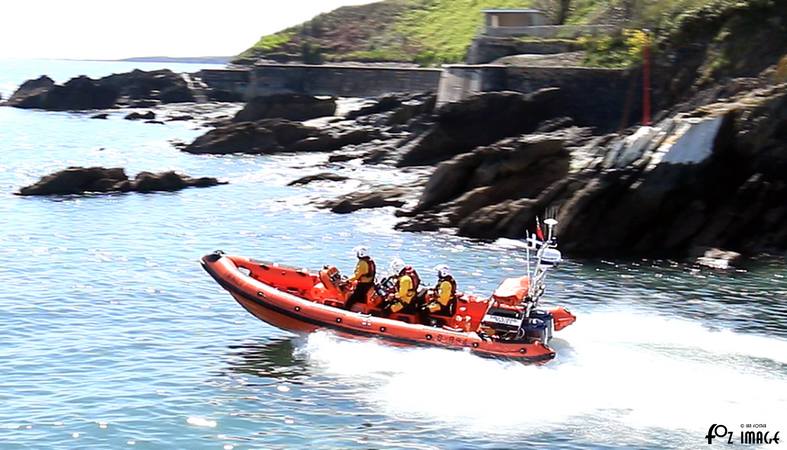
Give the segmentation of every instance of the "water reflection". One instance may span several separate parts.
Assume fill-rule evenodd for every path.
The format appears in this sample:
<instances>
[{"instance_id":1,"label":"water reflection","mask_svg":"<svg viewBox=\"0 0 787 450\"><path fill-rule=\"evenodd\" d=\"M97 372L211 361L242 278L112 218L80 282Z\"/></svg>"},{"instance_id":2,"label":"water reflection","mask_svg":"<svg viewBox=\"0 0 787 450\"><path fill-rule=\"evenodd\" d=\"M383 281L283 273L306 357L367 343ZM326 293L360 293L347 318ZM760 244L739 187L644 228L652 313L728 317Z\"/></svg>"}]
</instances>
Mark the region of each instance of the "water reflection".
<instances>
[{"instance_id":1,"label":"water reflection","mask_svg":"<svg viewBox=\"0 0 787 450\"><path fill-rule=\"evenodd\" d=\"M283 337L264 342L250 342L228 346L227 368L231 373L252 375L258 377L292 380L297 377L305 377L310 375L308 362L305 356L295 351L303 337Z\"/></svg>"}]
</instances>

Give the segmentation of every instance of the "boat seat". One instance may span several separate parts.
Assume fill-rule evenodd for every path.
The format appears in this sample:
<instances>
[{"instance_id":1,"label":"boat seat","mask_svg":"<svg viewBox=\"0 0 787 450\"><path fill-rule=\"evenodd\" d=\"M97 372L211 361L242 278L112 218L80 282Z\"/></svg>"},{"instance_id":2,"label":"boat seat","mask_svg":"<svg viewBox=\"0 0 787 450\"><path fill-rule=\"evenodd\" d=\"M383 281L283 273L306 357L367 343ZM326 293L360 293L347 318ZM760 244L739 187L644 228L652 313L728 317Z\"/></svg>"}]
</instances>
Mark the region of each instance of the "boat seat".
<instances>
[{"instance_id":1,"label":"boat seat","mask_svg":"<svg viewBox=\"0 0 787 450\"><path fill-rule=\"evenodd\" d=\"M330 306L338 308L343 308L345 303L337 300L326 300L323 302L326 306Z\"/></svg>"}]
</instances>

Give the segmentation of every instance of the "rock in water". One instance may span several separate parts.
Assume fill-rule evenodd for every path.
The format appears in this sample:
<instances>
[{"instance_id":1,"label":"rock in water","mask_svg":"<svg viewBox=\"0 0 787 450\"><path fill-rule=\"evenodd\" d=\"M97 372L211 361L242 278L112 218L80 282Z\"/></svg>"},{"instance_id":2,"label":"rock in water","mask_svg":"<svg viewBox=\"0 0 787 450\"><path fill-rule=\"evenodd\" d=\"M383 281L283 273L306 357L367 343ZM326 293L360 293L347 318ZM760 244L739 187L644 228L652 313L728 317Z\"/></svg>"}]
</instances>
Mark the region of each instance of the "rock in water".
<instances>
[{"instance_id":1,"label":"rock in water","mask_svg":"<svg viewBox=\"0 0 787 450\"><path fill-rule=\"evenodd\" d=\"M83 76L73 78L62 86L45 76L25 82L8 101L7 105L22 108L34 108L50 110L70 110L103 109L114 107L117 103L130 104L137 107L150 107L160 103L189 102L194 101L193 95L185 80L179 75L167 69L148 72L137 70L127 73L112 75L96 80Z\"/></svg>"},{"instance_id":2,"label":"rock in water","mask_svg":"<svg viewBox=\"0 0 787 450\"><path fill-rule=\"evenodd\" d=\"M144 113L133 112L125 116L124 119L129 120L151 120L155 119L156 115L153 111L148 111Z\"/></svg>"},{"instance_id":3,"label":"rock in water","mask_svg":"<svg viewBox=\"0 0 787 450\"><path fill-rule=\"evenodd\" d=\"M310 183L316 181L344 181L348 179L347 177L329 172L312 175L306 176L295 180L287 184L289 186L302 185Z\"/></svg>"},{"instance_id":4,"label":"rock in water","mask_svg":"<svg viewBox=\"0 0 787 450\"><path fill-rule=\"evenodd\" d=\"M70 167L43 177L37 182L32 185L21 188L18 194L25 196L33 196L78 194L86 192L109 192L115 184L128 180L123 168L83 167Z\"/></svg>"},{"instance_id":5,"label":"rock in water","mask_svg":"<svg viewBox=\"0 0 787 450\"><path fill-rule=\"evenodd\" d=\"M71 167L43 177L37 182L32 185L21 188L17 194L24 196L37 196L138 191L142 192L165 191L174 191L190 187L207 187L226 183L210 177L194 178L171 171L159 173L142 172L137 175L134 180L129 180L123 168L83 167Z\"/></svg>"},{"instance_id":6,"label":"rock in water","mask_svg":"<svg viewBox=\"0 0 787 450\"><path fill-rule=\"evenodd\" d=\"M330 208L332 212L342 214L350 213L362 209L386 207L389 206L400 207L406 203L402 198L409 193L406 189L393 187L395 188L386 188L376 189L366 192L355 192L341 198L326 202L323 206Z\"/></svg>"},{"instance_id":7,"label":"rock in water","mask_svg":"<svg viewBox=\"0 0 787 450\"><path fill-rule=\"evenodd\" d=\"M271 119L255 122L241 122L219 127L199 137L182 150L186 152L198 154L221 154L242 153L255 154L274 153L288 151L292 145L307 138L321 136L321 132L314 128L305 126L299 123L281 119Z\"/></svg>"},{"instance_id":8,"label":"rock in water","mask_svg":"<svg viewBox=\"0 0 787 450\"><path fill-rule=\"evenodd\" d=\"M11 96L5 104L21 108L42 108L44 94L50 90L56 84L53 80L47 76L43 75L41 77L24 82Z\"/></svg>"},{"instance_id":9,"label":"rock in water","mask_svg":"<svg viewBox=\"0 0 787 450\"><path fill-rule=\"evenodd\" d=\"M69 110L105 109L113 106L119 95L118 91L111 87L104 86L92 79L84 76L80 76L70 80L62 86L54 84L48 77L44 77L24 83L14 94L8 102L9 105L21 108L37 108L56 111Z\"/></svg>"},{"instance_id":10,"label":"rock in water","mask_svg":"<svg viewBox=\"0 0 787 450\"><path fill-rule=\"evenodd\" d=\"M144 71L137 69L131 72L111 75L98 80L100 84L116 89L120 95L133 100L159 100L163 103L186 102L193 101L193 96L186 82L181 75L175 73L168 69L149 71Z\"/></svg>"},{"instance_id":11,"label":"rock in water","mask_svg":"<svg viewBox=\"0 0 787 450\"><path fill-rule=\"evenodd\" d=\"M336 103L334 98L322 99L311 96L299 94L275 94L273 95L257 97L249 101L242 110L237 113L233 120L235 122L255 121L263 119L270 119L277 118L295 121L303 121L321 117L334 115L336 110Z\"/></svg>"},{"instance_id":12,"label":"rock in water","mask_svg":"<svg viewBox=\"0 0 787 450\"><path fill-rule=\"evenodd\" d=\"M194 96L190 89L185 85L174 85L166 88L160 92L159 97L161 103L175 103L194 102L195 100Z\"/></svg>"},{"instance_id":13,"label":"rock in water","mask_svg":"<svg viewBox=\"0 0 787 450\"><path fill-rule=\"evenodd\" d=\"M283 119L266 119L253 122L243 122L220 126L197 138L182 150L190 153L201 154L228 154L235 153L258 154L269 154L285 152L324 152L337 150L345 146L362 144L373 140L381 135L377 130L365 128L342 132L323 131L300 123Z\"/></svg>"}]
</instances>

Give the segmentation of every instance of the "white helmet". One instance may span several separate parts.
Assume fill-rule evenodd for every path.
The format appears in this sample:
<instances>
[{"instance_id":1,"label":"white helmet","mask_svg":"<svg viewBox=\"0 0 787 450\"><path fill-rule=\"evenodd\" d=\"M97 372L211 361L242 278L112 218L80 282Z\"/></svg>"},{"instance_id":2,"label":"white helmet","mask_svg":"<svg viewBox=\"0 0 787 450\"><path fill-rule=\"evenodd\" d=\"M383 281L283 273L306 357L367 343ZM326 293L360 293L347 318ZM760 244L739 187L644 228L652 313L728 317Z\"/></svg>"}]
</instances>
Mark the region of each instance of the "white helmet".
<instances>
[{"instance_id":1,"label":"white helmet","mask_svg":"<svg viewBox=\"0 0 787 450\"><path fill-rule=\"evenodd\" d=\"M439 278L442 278L447 277L452 275L448 266L444 264L441 264L436 266L432 269L436 271Z\"/></svg>"},{"instance_id":2,"label":"white helmet","mask_svg":"<svg viewBox=\"0 0 787 450\"><path fill-rule=\"evenodd\" d=\"M356 246L353 250L358 258L364 258L369 256L368 249L367 247L363 246Z\"/></svg>"},{"instance_id":3,"label":"white helmet","mask_svg":"<svg viewBox=\"0 0 787 450\"><path fill-rule=\"evenodd\" d=\"M392 260L389 265L389 270L391 274L397 275L404 269L406 265L404 261L401 258L397 257L393 259Z\"/></svg>"}]
</instances>

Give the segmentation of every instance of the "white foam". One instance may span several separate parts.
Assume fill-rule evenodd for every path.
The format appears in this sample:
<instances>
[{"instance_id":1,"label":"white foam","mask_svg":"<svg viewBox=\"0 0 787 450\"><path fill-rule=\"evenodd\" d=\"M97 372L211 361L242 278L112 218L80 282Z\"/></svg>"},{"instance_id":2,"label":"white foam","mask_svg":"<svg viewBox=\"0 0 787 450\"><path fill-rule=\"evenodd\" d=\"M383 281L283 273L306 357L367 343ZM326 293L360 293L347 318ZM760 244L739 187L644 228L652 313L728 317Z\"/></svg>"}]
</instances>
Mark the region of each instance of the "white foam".
<instances>
[{"instance_id":1,"label":"white foam","mask_svg":"<svg viewBox=\"0 0 787 450\"><path fill-rule=\"evenodd\" d=\"M540 366L482 358L463 352L438 349L393 347L374 341L350 341L320 333L311 335L301 350L315 367L358 386L358 400L394 416L404 418L422 418L460 425L457 432L515 435L528 435L569 428L580 438L615 444L614 439L638 440L646 429L690 430L686 437L703 436L711 423L768 423L770 429L784 428L783 410L787 410L787 376L772 369L787 363L787 340L706 329L700 323L657 315L634 313L578 312L578 322L560 333L553 343L559 353L556 361Z\"/></svg>"},{"instance_id":2,"label":"white foam","mask_svg":"<svg viewBox=\"0 0 787 450\"><path fill-rule=\"evenodd\" d=\"M217 426L217 422L214 420L195 416L191 416L187 418L187 424L195 426L213 428Z\"/></svg>"}]
</instances>

